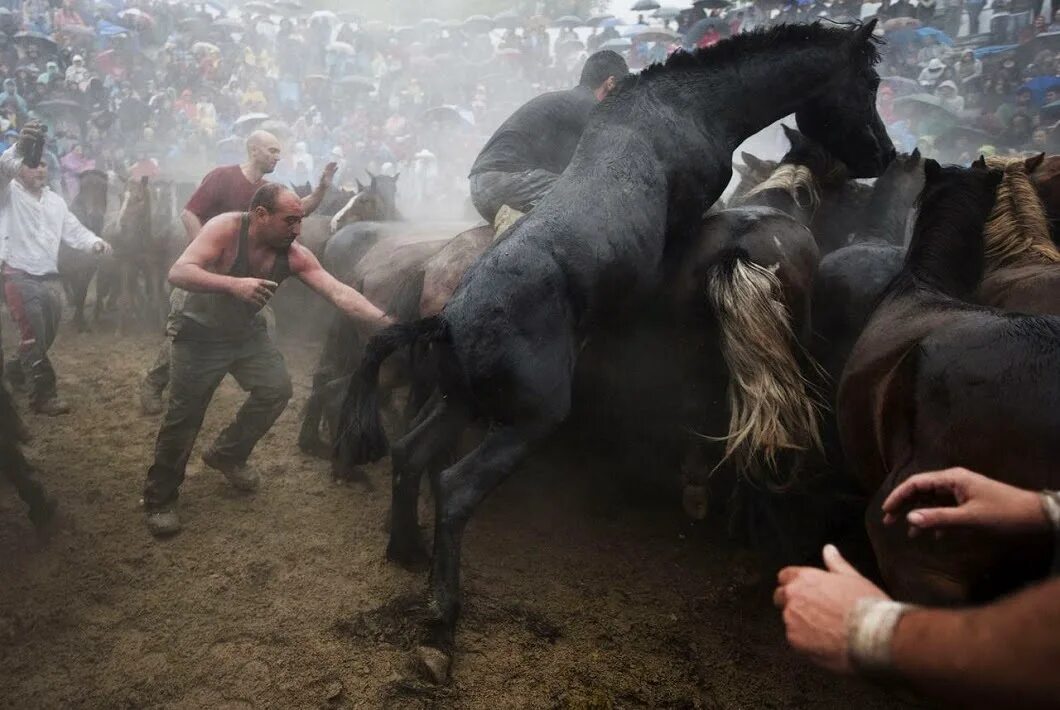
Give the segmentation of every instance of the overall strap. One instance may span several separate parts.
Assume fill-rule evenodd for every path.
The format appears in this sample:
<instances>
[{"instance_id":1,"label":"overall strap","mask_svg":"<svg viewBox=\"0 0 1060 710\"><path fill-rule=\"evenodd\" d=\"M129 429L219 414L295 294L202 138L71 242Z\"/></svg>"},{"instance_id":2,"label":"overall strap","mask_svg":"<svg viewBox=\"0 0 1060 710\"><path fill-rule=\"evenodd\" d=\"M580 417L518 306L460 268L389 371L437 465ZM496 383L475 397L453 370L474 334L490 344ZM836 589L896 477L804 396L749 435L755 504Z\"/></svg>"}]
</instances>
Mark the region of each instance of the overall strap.
<instances>
[{"instance_id":1,"label":"overall strap","mask_svg":"<svg viewBox=\"0 0 1060 710\"><path fill-rule=\"evenodd\" d=\"M249 212L243 212L241 219L241 225L239 234L237 255L228 275L240 277L250 276L249 249L248 241L250 218Z\"/></svg>"}]
</instances>

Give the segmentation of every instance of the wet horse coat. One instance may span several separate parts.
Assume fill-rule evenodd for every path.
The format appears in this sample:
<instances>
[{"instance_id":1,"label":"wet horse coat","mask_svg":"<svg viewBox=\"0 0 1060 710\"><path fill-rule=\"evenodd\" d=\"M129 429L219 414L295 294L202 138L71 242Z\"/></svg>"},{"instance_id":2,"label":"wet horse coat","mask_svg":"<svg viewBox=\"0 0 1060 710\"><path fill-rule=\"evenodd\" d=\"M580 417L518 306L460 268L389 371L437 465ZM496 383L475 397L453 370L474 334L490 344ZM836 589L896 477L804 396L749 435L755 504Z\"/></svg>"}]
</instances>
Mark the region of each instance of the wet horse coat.
<instances>
[{"instance_id":1,"label":"wet horse coat","mask_svg":"<svg viewBox=\"0 0 1060 710\"><path fill-rule=\"evenodd\" d=\"M375 381L380 363L393 349L416 342L431 344L437 351L442 399L393 450L395 476L390 557L412 562L420 552L415 498L421 469L435 470L452 437L473 417L488 423L486 437L469 455L433 478L437 494L429 644L449 651L458 610L459 561L463 529L477 506L570 411L573 370L583 341L596 325L621 318L625 309L659 287L667 262L701 226L703 210L719 196L731 176L731 153L746 137L793 111L803 131L824 143L851 166L854 175L871 176L880 173L895 153L874 109L876 54L869 25L854 31L818 26L788 26L747 34L698 53L673 55L667 63L625 80L594 112L570 165L541 203L476 262L439 316L386 330L373 340L345 411L346 426L338 450L351 463L386 453L375 400Z\"/></svg>"}]
</instances>

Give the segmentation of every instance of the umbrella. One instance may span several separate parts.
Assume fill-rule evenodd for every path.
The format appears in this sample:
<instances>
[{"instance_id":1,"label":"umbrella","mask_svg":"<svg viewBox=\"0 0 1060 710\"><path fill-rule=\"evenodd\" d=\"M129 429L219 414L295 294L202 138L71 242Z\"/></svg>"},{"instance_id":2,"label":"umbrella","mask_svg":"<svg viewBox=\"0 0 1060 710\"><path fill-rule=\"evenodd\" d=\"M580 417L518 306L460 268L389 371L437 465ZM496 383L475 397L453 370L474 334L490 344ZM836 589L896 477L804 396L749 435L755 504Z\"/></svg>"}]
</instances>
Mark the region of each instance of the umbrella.
<instances>
[{"instance_id":1,"label":"umbrella","mask_svg":"<svg viewBox=\"0 0 1060 710\"><path fill-rule=\"evenodd\" d=\"M609 17L601 20L597 25L604 28L621 26L625 24L621 19L613 17Z\"/></svg>"},{"instance_id":2,"label":"umbrella","mask_svg":"<svg viewBox=\"0 0 1060 710\"><path fill-rule=\"evenodd\" d=\"M220 17L213 22L213 26L228 29L242 29L245 25L244 21L231 17Z\"/></svg>"},{"instance_id":3,"label":"umbrella","mask_svg":"<svg viewBox=\"0 0 1060 710\"><path fill-rule=\"evenodd\" d=\"M671 31L659 28L649 28L638 32L633 36L633 40L639 42L672 42L676 40L678 35Z\"/></svg>"},{"instance_id":4,"label":"umbrella","mask_svg":"<svg viewBox=\"0 0 1060 710\"><path fill-rule=\"evenodd\" d=\"M896 108L911 109L916 109L928 118L945 122L956 122L957 115L941 104L941 100L936 95L920 93L895 99L894 104Z\"/></svg>"},{"instance_id":5,"label":"umbrella","mask_svg":"<svg viewBox=\"0 0 1060 710\"><path fill-rule=\"evenodd\" d=\"M338 16L334 12L327 10L320 10L312 13L309 18L311 22L321 20L331 23L339 22Z\"/></svg>"},{"instance_id":6,"label":"umbrella","mask_svg":"<svg viewBox=\"0 0 1060 710\"><path fill-rule=\"evenodd\" d=\"M269 114L257 112L242 115L237 118L233 125L242 128L253 124L257 124L269 119Z\"/></svg>"},{"instance_id":7,"label":"umbrella","mask_svg":"<svg viewBox=\"0 0 1060 710\"><path fill-rule=\"evenodd\" d=\"M246 12L268 14L272 14L276 11L273 7L261 1L253 0L245 4L240 8Z\"/></svg>"},{"instance_id":8,"label":"umbrella","mask_svg":"<svg viewBox=\"0 0 1060 710\"><path fill-rule=\"evenodd\" d=\"M118 13L118 17L124 20L128 20L135 23L146 24L153 24L154 20L150 15L138 8L130 8Z\"/></svg>"},{"instance_id":9,"label":"umbrella","mask_svg":"<svg viewBox=\"0 0 1060 710\"><path fill-rule=\"evenodd\" d=\"M677 17L680 13L682 11L678 8L670 6L664 6L656 10L653 14L653 16L661 19L670 20Z\"/></svg>"},{"instance_id":10,"label":"umbrella","mask_svg":"<svg viewBox=\"0 0 1060 710\"><path fill-rule=\"evenodd\" d=\"M1030 79L1023 84L1021 88L1026 88L1031 90L1033 95L1033 100L1037 102L1042 100L1046 91L1060 85L1060 77L1050 76L1042 76Z\"/></svg>"},{"instance_id":11,"label":"umbrella","mask_svg":"<svg viewBox=\"0 0 1060 710\"><path fill-rule=\"evenodd\" d=\"M52 39L45 35L37 32L19 32L14 35L13 40L16 45L29 46L36 46L42 51L48 53L54 53L57 49L57 45Z\"/></svg>"},{"instance_id":12,"label":"umbrella","mask_svg":"<svg viewBox=\"0 0 1060 710\"><path fill-rule=\"evenodd\" d=\"M920 84L916 80L899 76L888 76L881 78L881 86L890 86L894 91L897 96L903 96L921 93L922 90Z\"/></svg>"},{"instance_id":13,"label":"umbrella","mask_svg":"<svg viewBox=\"0 0 1060 710\"><path fill-rule=\"evenodd\" d=\"M220 50L216 45L206 42L197 42L191 45L191 52L196 55L211 53L219 54Z\"/></svg>"},{"instance_id":14,"label":"umbrella","mask_svg":"<svg viewBox=\"0 0 1060 710\"><path fill-rule=\"evenodd\" d=\"M326 46L326 51L342 54L350 56L354 55L356 52L355 48L350 44L342 42L332 42Z\"/></svg>"},{"instance_id":15,"label":"umbrella","mask_svg":"<svg viewBox=\"0 0 1060 710\"><path fill-rule=\"evenodd\" d=\"M35 108L40 111L52 114L56 114L64 111L79 112L83 110L83 106L78 102L74 100L61 98L39 101Z\"/></svg>"},{"instance_id":16,"label":"umbrella","mask_svg":"<svg viewBox=\"0 0 1060 710\"><path fill-rule=\"evenodd\" d=\"M993 45L981 47L974 50L973 53L976 59L982 59L985 57L1012 52L1020 47L1014 43L1013 45Z\"/></svg>"},{"instance_id":17,"label":"umbrella","mask_svg":"<svg viewBox=\"0 0 1060 710\"><path fill-rule=\"evenodd\" d=\"M590 17L585 21L584 25L591 27L595 27L600 26L601 23L606 20L613 19L615 16L608 14L603 14L601 15L595 15Z\"/></svg>"},{"instance_id":18,"label":"umbrella","mask_svg":"<svg viewBox=\"0 0 1060 710\"><path fill-rule=\"evenodd\" d=\"M443 23L441 19L435 18L421 18L418 22L419 25L427 27L441 27Z\"/></svg>"},{"instance_id":19,"label":"umbrella","mask_svg":"<svg viewBox=\"0 0 1060 710\"><path fill-rule=\"evenodd\" d=\"M627 38L616 38L607 41L600 45L600 49L603 50L624 51L629 49L632 45L632 41Z\"/></svg>"},{"instance_id":20,"label":"umbrella","mask_svg":"<svg viewBox=\"0 0 1060 710\"><path fill-rule=\"evenodd\" d=\"M723 38L731 35L731 30L727 22L720 18L713 17L703 19L698 21L688 29L685 35L685 46L695 46L706 35L710 28L715 27Z\"/></svg>"},{"instance_id":21,"label":"umbrella","mask_svg":"<svg viewBox=\"0 0 1060 710\"><path fill-rule=\"evenodd\" d=\"M996 140L996 136L986 131L972 126L962 125L955 125L945 130L937 137L936 144L940 147L945 147L954 143L960 138L966 138L975 146L992 143Z\"/></svg>"},{"instance_id":22,"label":"umbrella","mask_svg":"<svg viewBox=\"0 0 1060 710\"><path fill-rule=\"evenodd\" d=\"M906 29L917 29L921 27L922 23L917 19L910 17L897 17L883 22L881 26L884 31L896 31Z\"/></svg>"},{"instance_id":23,"label":"umbrella","mask_svg":"<svg viewBox=\"0 0 1060 710\"><path fill-rule=\"evenodd\" d=\"M473 125L473 121L468 120L467 116L455 106L451 105L440 105L427 110L422 115L422 120L426 122L431 122L455 125Z\"/></svg>"},{"instance_id":24,"label":"umbrella","mask_svg":"<svg viewBox=\"0 0 1060 710\"><path fill-rule=\"evenodd\" d=\"M495 53L498 56L519 56L523 53L519 49L511 47L497 49Z\"/></svg>"},{"instance_id":25,"label":"umbrella","mask_svg":"<svg viewBox=\"0 0 1060 710\"><path fill-rule=\"evenodd\" d=\"M296 0L278 0L274 3L276 8L284 10L289 14L295 14L303 11L303 7L301 3Z\"/></svg>"},{"instance_id":26,"label":"umbrella","mask_svg":"<svg viewBox=\"0 0 1060 710\"><path fill-rule=\"evenodd\" d=\"M695 7L699 7L709 9L724 9L729 7L731 3L726 0L694 0L693 5Z\"/></svg>"},{"instance_id":27,"label":"umbrella","mask_svg":"<svg viewBox=\"0 0 1060 710\"><path fill-rule=\"evenodd\" d=\"M581 51L586 49L585 45L582 41L572 38L557 43L556 48L557 51Z\"/></svg>"},{"instance_id":28,"label":"umbrella","mask_svg":"<svg viewBox=\"0 0 1060 710\"><path fill-rule=\"evenodd\" d=\"M495 26L497 27L509 29L520 26L523 22L519 14L512 10L507 10L494 16L493 21Z\"/></svg>"},{"instance_id":29,"label":"umbrella","mask_svg":"<svg viewBox=\"0 0 1060 710\"><path fill-rule=\"evenodd\" d=\"M190 32L194 32L204 25L204 21L199 17L188 17L177 22L177 26L186 31Z\"/></svg>"},{"instance_id":30,"label":"umbrella","mask_svg":"<svg viewBox=\"0 0 1060 710\"><path fill-rule=\"evenodd\" d=\"M463 26L470 31L475 32L487 32L493 29L494 23L491 17L484 15L472 15L464 21Z\"/></svg>"},{"instance_id":31,"label":"umbrella","mask_svg":"<svg viewBox=\"0 0 1060 710\"><path fill-rule=\"evenodd\" d=\"M654 0L637 0L631 8L632 11L637 12L642 12L659 9L660 7L659 3Z\"/></svg>"},{"instance_id":32,"label":"umbrella","mask_svg":"<svg viewBox=\"0 0 1060 710\"><path fill-rule=\"evenodd\" d=\"M306 83L313 83L326 82L330 80L328 76L321 74L312 74L304 77L303 81Z\"/></svg>"},{"instance_id":33,"label":"umbrella","mask_svg":"<svg viewBox=\"0 0 1060 710\"><path fill-rule=\"evenodd\" d=\"M349 75L339 79L337 83L351 87L359 87L373 89L375 88L375 81L370 77L359 75Z\"/></svg>"},{"instance_id":34,"label":"umbrella","mask_svg":"<svg viewBox=\"0 0 1060 710\"><path fill-rule=\"evenodd\" d=\"M556 27L563 27L572 28L584 25L584 21L579 17L571 15L565 15L553 20L552 25Z\"/></svg>"},{"instance_id":35,"label":"umbrella","mask_svg":"<svg viewBox=\"0 0 1060 710\"><path fill-rule=\"evenodd\" d=\"M944 32L934 27L922 27L916 30L916 34L921 38L930 36L935 38L939 43L948 46L953 46L954 43L952 38Z\"/></svg>"}]
</instances>

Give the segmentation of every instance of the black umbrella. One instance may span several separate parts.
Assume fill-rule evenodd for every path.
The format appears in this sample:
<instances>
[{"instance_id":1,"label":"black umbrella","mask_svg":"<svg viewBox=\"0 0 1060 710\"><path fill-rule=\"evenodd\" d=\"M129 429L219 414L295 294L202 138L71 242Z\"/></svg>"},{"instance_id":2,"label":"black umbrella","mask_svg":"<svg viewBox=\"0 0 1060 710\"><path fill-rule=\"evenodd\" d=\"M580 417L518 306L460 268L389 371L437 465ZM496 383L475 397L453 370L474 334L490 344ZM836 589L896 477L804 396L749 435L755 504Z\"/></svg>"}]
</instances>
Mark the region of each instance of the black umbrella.
<instances>
[{"instance_id":1,"label":"black umbrella","mask_svg":"<svg viewBox=\"0 0 1060 710\"><path fill-rule=\"evenodd\" d=\"M610 19L614 19L614 16L609 14L593 15L587 19L584 24L589 27L597 27L603 22Z\"/></svg>"},{"instance_id":2,"label":"black umbrella","mask_svg":"<svg viewBox=\"0 0 1060 710\"><path fill-rule=\"evenodd\" d=\"M731 30L727 22L720 18L705 18L697 22L689 28L685 35L685 44L691 46L695 45L706 35L710 28L716 28L723 38L731 35Z\"/></svg>"},{"instance_id":3,"label":"black umbrella","mask_svg":"<svg viewBox=\"0 0 1060 710\"><path fill-rule=\"evenodd\" d=\"M513 10L508 10L498 14L493 17L493 21L495 26L500 28L511 29L521 26L524 22L517 12Z\"/></svg>"},{"instance_id":4,"label":"black umbrella","mask_svg":"<svg viewBox=\"0 0 1060 710\"><path fill-rule=\"evenodd\" d=\"M14 43L25 47L32 46L36 46L42 51L48 53L55 53L57 50L57 44L49 37L43 34L36 32L19 32L13 36Z\"/></svg>"},{"instance_id":5,"label":"black umbrella","mask_svg":"<svg viewBox=\"0 0 1060 710\"><path fill-rule=\"evenodd\" d=\"M695 0L692 6L709 9L724 9L729 7L732 4L726 0Z\"/></svg>"},{"instance_id":6,"label":"black umbrella","mask_svg":"<svg viewBox=\"0 0 1060 710\"><path fill-rule=\"evenodd\" d=\"M658 9L661 5L654 0L638 0L631 8L632 11L637 12L644 12Z\"/></svg>"},{"instance_id":7,"label":"black umbrella","mask_svg":"<svg viewBox=\"0 0 1060 710\"><path fill-rule=\"evenodd\" d=\"M38 102L35 108L42 112L54 115L63 112L79 112L84 108L80 103L71 99L58 98Z\"/></svg>"}]
</instances>

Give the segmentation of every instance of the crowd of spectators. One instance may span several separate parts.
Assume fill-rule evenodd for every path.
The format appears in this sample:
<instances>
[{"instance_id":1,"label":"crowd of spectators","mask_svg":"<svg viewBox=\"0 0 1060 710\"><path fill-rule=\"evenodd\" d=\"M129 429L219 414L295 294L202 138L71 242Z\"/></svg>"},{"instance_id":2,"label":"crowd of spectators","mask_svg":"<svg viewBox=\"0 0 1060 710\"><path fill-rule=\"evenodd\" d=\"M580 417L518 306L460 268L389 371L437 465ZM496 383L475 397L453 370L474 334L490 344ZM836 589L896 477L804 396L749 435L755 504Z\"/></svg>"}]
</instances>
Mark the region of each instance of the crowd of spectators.
<instances>
[{"instance_id":1,"label":"crowd of spectators","mask_svg":"<svg viewBox=\"0 0 1060 710\"><path fill-rule=\"evenodd\" d=\"M902 0L877 4L805 1L770 7L757 4L708 11L700 3L676 16L645 13L628 25L615 18L579 28L543 17L446 21L423 18L404 28L364 21L350 13L307 12L293 0L247 2L233 11L207 2L161 0L0 0L0 140L12 142L20 125L34 117L50 126L49 156L53 187L72 197L78 172L92 167L194 182L212 166L241 159L242 136L258 126L275 131L286 147L275 179L299 185L314 181L324 162L339 162L338 183L350 185L370 172L403 173L402 196L425 216L464 202L467 169L486 138L518 105L542 91L572 86L584 55L603 46L623 51L634 69L662 59L679 47L708 46L732 34L772 22L879 18L885 39L879 109L899 148L962 161L979 152L1046 150L1054 153L1060 109L1060 49L1040 3ZM673 41L629 41L648 29L673 35Z\"/></svg>"}]
</instances>

